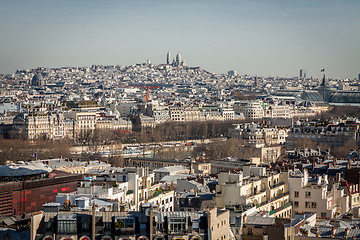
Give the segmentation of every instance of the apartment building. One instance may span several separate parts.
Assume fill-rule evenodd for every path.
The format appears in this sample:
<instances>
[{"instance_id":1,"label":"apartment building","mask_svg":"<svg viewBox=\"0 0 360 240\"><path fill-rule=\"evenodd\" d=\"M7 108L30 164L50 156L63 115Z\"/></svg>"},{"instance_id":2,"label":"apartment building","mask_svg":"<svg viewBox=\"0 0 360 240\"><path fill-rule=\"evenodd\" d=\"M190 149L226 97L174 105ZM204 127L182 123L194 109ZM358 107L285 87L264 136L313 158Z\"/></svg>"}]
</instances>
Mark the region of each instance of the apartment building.
<instances>
[{"instance_id":1,"label":"apartment building","mask_svg":"<svg viewBox=\"0 0 360 240\"><path fill-rule=\"evenodd\" d=\"M224 108L220 108L220 112L222 116L224 121L230 121L234 120L235 113L233 109L234 108L226 107L222 107Z\"/></svg>"},{"instance_id":2,"label":"apartment building","mask_svg":"<svg viewBox=\"0 0 360 240\"><path fill-rule=\"evenodd\" d=\"M170 119L171 121L178 122L184 122L185 120L184 110L180 107L172 106L170 108L169 106Z\"/></svg>"},{"instance_id":3,"label":"apartment building","mask_svg":"<svg viewBox=\"0 0 360 240\"><path fill-rule=\"evenodd\" d=\"M65 119L63 113L59 112L49 112L46 108L42 108L35 111L31 111L27 113L22 113L16 116L13 121L13 129L17 131L22 138L31 140L36 139L60 139L67 138L71 136L71 124L66 124Z\"/></svg>"},{"instance_id":4,"label":"apartment building","mask_svg":"<svg viewBox=\"0 0 360 240\"><path fill-rule=\"evenodd\" d=\"M187 106L189 107L185 107L183 111L184 117L184 121L187 122L200 121L201 117L199 108L194 106Z\"/></svg>"},{"instance_id":5,"label":"apartment building","mask_svg":"<svg viewBox=\"0 0 360 240\"><path fill-rule=\"evenodd\" d=\"M261 147L275 145L284 144L286 140L287 134L287 130L273 127L263 127L259 125L252 123L248 123L244 124L234 124L232 128L229 128L228 132L228 136L231 138L244 139L248 145L255 147Z\"/></svg>"},{"instance_id":6,"label":"apartment building","mask_svg":"<svg viewBox=\"0 0 360 240\"><path fill-rule=\"evenodd\" d=\"M246 100L242 100L244 101L239 101L235 102L233 107L234 111L236 114L240 114L242 113L246 119L262 119L264 116L264 109L262 105L262 101L260 100L250 100L252 101Z\"/></svg>"},{"instance_id":7,"label":"apartment building","mask_svg":"<svg viewBox=\"0 0 360 240\"><path fill-rule=\"evenodd\" d=\"M71 111L66 113L65 112L64 116L74 121L74 137L77 138L83 135L91 134L93 133L95 129L97 116L96 112L89 112ZM105 121L103 125L107 126Z\"/></svg>"},{"instance_id":8,"label":"apartment building","mask_svg":"<svg viewBox=\"0 0 360 240\"><path fill-rule=\"evenodd\" d=\"M295 213L301 213L316 212L317 216L321 218L333 218L348 211L350 200L348 195L346 195L344 189L340 187L339 183L335 183L330 190L329 187L329 183L326 174L325 177L318 176L315 178L310 178L306 169L302 172L298 169L289 172L289 188L290 200L292 201Z\"/></svg>"},{"instance_id":9,"label":"apartment building","mask_svg":"<svg viewBox=\"0 0 360 240\"><path fill-rule=\"evenodd\" d=\"M288 218L292 217L292 208L289 197L287 182L287 173L276 173L253 177L248 177L244 178L242 172L238 173L221 172L218 176L218 184L216 187L216 194L215 199L217 207L230 206L256 206L257 211L264 212L273 217Z\"/></svg>"},{"instance_id":10,"label":"apartment building","mask_svg":"<svg viewBox=\"0 0 360 240\"><path fill-rule=\"evenodd\" d=\"M264 111L264 117L275 118L287 119L292 117L294 114L294 112L289 105L269 105Z\"/></svg>"},{"instance_id":11,"label":"apartment building","mask_svg":"<svg viewBox=\"0 0 360 240\"><path fill-rule=\"evenodd\" d=\"M43 212L32 215L31 223L31 240L46 239L52 240L59 239L77 239L82 240L97 239L106 240L129 239L135 240L162 239L174 240L178 239L199 240L216 240L218 239L229 240L229 215L228 211L221 211L217 209L213 209L205 212L162 212L158 210L158 206L154 204L144 203L138 211L129 212L111 211L99 211L96 206L94 210L74 211L75 210L65 211L61 210L59 205L46 205Z\"/></svg>"}]
</instances>

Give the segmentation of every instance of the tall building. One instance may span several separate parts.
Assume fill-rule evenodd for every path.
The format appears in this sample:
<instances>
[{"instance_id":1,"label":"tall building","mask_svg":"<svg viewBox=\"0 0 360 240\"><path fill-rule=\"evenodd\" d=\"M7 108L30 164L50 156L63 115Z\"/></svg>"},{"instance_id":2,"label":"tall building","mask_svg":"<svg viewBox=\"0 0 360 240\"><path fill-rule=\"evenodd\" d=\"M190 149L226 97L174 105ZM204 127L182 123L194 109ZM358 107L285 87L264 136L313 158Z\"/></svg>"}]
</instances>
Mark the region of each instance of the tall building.
<instances>
[{"instance_id":1,"label":"tall building","mask_svg":"<svg viewBox=\"0 0 360 240\"><path fill-rule=\"evenodd\" d=\"M171 58L170 51L168 51L167 56L167 65L170 65L171 63Z\"/></svg>"},{"instance_id":2,"label":"tall building","mask_svg":"<svg viewBox=\"0 0 360 240\"><path fill-rule=\"evenodd\" d=\"M358 75L358 80L360 80L360 72Z\"/></svg>"},{"instance_id":3,"label":"tall building","mask_svg":"<svg viewBox=\"0 0 360 240\"><path fill-rule=\"evenodd\" d=\"M300 78L304 77L303 76L303 69L300 69Z\"/></svg>"}]
</instances>

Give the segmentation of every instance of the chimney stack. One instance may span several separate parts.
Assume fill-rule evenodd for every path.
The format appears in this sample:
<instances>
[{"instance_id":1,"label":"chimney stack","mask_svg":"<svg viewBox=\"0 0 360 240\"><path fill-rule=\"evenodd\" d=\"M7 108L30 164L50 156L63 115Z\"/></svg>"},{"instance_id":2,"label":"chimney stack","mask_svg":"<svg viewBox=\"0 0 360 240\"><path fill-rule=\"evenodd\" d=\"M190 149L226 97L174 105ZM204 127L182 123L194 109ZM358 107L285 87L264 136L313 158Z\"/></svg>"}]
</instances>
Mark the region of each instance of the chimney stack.
<instances>
[{"instance_id":1,"label":"chimney stack","mask_svg":"<svg viewBox=\"0 0 360 240\"><path fill-rule=\"evenodd\" d=\"M346 228L345 231L345 236L348 237L349 235L349 228Z\"/></svg>"},{"instance_id":2,"label":"chimney stack","mask_svg":"<svg viewBox=\"0 0 360 240\"><path fill-rule=\"evenodd\" d=\"M341 180L341 173L336 173L336 182L340 182Z\"/></svg>"},{"instance_id":3,"label":"chimney stack","mask_svg":"<svg viewBox=\"0 0 360 240\"><path fill-rule=\"evenodd\" d=\"M334 227L332 227L332 233L331 237L334 238L336 230L336 228Z\"/></svg>"}]
</instances>

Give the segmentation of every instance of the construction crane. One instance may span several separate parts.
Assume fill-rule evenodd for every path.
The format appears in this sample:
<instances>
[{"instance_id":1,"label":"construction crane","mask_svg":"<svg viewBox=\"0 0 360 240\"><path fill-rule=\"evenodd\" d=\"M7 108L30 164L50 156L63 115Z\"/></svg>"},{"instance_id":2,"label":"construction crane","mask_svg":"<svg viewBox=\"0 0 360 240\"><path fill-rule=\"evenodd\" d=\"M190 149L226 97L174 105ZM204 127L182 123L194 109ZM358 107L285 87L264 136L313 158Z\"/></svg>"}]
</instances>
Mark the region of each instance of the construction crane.
<instances>
[{"instance_id":1,"label":"construction crane","mask_svg":"<svg viewBox=\"0 0 360 240\"><path fill-rule=\"evenodd\" d=\"M144 100L142 101L147 102L149 101L149 89L160 88L159 86L147 86L149 85L145 86L146 90L146 94L144 96Z\"/></svg>"}]
</instances>

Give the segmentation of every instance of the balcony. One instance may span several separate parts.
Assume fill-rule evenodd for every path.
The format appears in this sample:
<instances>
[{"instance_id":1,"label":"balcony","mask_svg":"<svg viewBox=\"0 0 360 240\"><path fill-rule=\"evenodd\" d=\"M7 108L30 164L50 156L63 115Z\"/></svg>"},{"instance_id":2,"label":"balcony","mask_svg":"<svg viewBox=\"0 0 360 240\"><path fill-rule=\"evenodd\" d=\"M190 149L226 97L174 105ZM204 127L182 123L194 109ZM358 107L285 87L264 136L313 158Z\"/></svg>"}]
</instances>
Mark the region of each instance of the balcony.
<instances>
[{"instance_id":1,"label":"balcony","mask_svg":"<svg viewBox=\"0 0 360 240\"><path fill-rule=\"evenodd\" d=\"M262 190L251 193L253 194L248 195L248 197L252 197L260 194L266 192L266 189L262 189Z\"/></svg>"},{"instance_id":2,"label":"balcony","mask_svg":"<svg viewBox=\"0 0 360 240\"><path fill-rule=\"evenodd\" d=\"M261 204L256 205L257 208L261 207L272 202L282 198L290 194L288 193L290 192L285 192L281 194L280 194L275 197L270 199L271 200L267 200L266 202L259 203Z\"/></svg>"},{"instance_id":3,"label":"balcony","mask_svg":"<svg viewBox=\"0 0 360 240\"><path fill-rule=\"evenodd\" d=\"M271 216L271 215L280 211L289 207L290 205L291 207L291 202L288 203L280 207L269 212L269 216Z\"/></svg>"},{"instance_id":4,"label":"balcony","mask_svg":"<svg viewBox=\"0 0 360 240\"><path fill-rule=\"evenodd\" d=\"M270 186L270 189L272 189L276 188L285 184L285 182L281 182L274 184Z\"/></svg>"}]
</instances>

